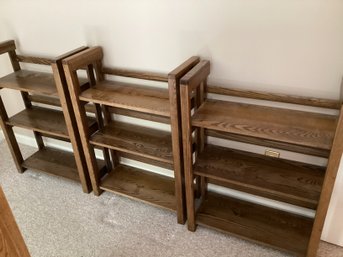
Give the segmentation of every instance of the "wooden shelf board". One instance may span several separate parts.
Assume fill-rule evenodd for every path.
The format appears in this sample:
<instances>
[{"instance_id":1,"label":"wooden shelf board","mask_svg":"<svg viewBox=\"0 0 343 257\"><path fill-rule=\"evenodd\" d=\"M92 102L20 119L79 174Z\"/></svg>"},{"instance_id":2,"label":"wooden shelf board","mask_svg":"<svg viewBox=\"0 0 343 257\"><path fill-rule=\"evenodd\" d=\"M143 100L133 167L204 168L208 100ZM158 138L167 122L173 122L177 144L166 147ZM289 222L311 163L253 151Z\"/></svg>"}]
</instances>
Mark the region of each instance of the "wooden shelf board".
<instances>
[{"instance_id":1,"label":"wooden shelf board","mask_svg":"<svg viewBox=\"0 0 343 257\"><path fill-rule=\"evenodd\" d=\"M194 174L206 177L223 182L226 186L234 189L293 204L308 208L316 209L320 195L325 173L325 168L266 156L240 151L212 145L206 145L203 152L199 155L194 166Z\"/></svg>"},{"instance_id":2,"label":"wooden shelf board","mask_svg":"<svg viewBox=\"0 0 343 257\"><path fill-rule=\"evenodd\" d=\"M96 83L96 86L90 88L81 93L80 100L87 101L110 106L154 114L166 117L170 117L170 107L168 90L164 89L144 87L126 83L110 81L104 81Z\"/></svg>"},{"instance_id":3,"label":"wooden shelf board","mask_svg":"<svg viewBox=\"0 0 343 257\"><path fill-rule=\"evenodd\" d=\"M171 164L173 163L172 152L171 134L163 131L120 122L111 122L102 129L97 132L91 137L90 142L95 145L112 149L137 155L159 161Z\"/></svg>"},{"instance_id":4,"label":"wooden shelf board","mask_svg":"<svg viewBox=\"0 0 343 257\"><path fill-rule=\"evenodd\" d=\"M174 180L171 178L139 169L123 165L119 165L106 176L101 182L101 189L125 196L133 199L137 199L150 204L156 206L175 211L176 209L176 201L174 193Z\"/></svg>"},{"instance_id":5,"label":"wooden shelf board","mask_svg":"<svg viewBox=\"0 0 343 257\"><path fill-rule=\"evenodd\" d=\"M206 100L196 112L192 119L192 125L194 126L241 135L270 140L319 149L330 150L333 141L337 120L336 116L292 110L247 104L230 102L215 100Z\"/></svg>"},{"instance_id":6,"label":"wooden shelf board","mask_svg":"<svg viewBox=\"0 0 343 257\"><path fill-rule=\"evenodd\" d=\"M0 79L0 88L6 88L18 90L25 92L33 93L41 95L58 96L58 94L55 83L54 78L52 73L39 72L33 71L24 70L20 70L9 74L1 78Z\"/></svg>"},{"instance_id":7,"label":"wooden shelf board","mask_svg":"<svg viewBox=\"0 0 343 257\"><path fill-rule=\"evenodd\" d=\"M69 139L69 136L64 117L63 113L64 112L60 111L41 107L33 106L31 108L25 109L17 114L11 117L7 122L8 125L15 126L23 128L28 129L48 135L50 135L65 139ZM88 118L89 126L93 127L96 122L94 118Z\"/></svg>"},{"instance_id":8,"label":"wooden shelf board","mask_svg":"<svg viewBox=\"0 0 343 257\"><path fill-rule=\"evenodd\" d=\"M308 244L313 224L313 219L262 206L213 193L208 193L207 199L204 200L197 213L196 219L198 224L213 228L246 239L281 250L284 250L302 256L306 254Z\"/></svg>"},{"instance_id":9,"label":"wooden shelf board","mask_svg":"<svg viewBox=\"0 0 343 257\"><path fill-rule=\"evenodd\" d=\"M62 177L76 181L80 181L78 173L74 156L72 153L67 152L60 150L49 148L45 148L38 151L24 161L25 162L21 165L25 168L37 171L48 173L57 176Z\"/></svg>"}]
</instances>

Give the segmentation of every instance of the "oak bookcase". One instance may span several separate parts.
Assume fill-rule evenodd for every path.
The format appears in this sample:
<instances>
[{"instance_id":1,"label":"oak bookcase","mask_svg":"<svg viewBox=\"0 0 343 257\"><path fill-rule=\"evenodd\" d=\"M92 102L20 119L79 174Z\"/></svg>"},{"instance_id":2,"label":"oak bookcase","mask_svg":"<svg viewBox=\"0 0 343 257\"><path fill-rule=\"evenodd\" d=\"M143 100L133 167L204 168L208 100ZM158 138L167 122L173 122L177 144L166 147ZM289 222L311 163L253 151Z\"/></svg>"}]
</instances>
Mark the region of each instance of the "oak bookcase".
<instances>
[{"instance_id":1,"label":"oak bookcase","mask_svg":"<svg viewBox=\"0 0 343 257\"><path fill-rule=\"evenodd\" d=\"M181 99L184 157L188 222L188 229L195 232L196 224L210 227L301 256L315 257L343 149L343 113L342 102L333 100L301 97L217 87L207 85L207 79L210 73L210 62L201 61L181 79ZM323 167L219 146L207 143L208 136L251 144L327 158L327 166ZM315 210L315 217L311 218L298 215L208 191L208 183L212 183L232 189ZM340 111L338 115L333 115L243 103L236 99L224 101L206 98L207 93L227 96L332 109ZM200 188L201 196L197 202L194 188Z\"/></svg>"},{"instance_id":2,"label":"oak bookcase","mask_svg":"<svg viewBox=\"0 0 343 257\"><path fill-rule=\"evenodd\" d=\"M85 51L63 60L63 64L72 100L83 147L85 153L93 189L96 195L100 195L103 190L123 195L177 212L177 219L179 223L185 223L186 213L183 176L179 92L179 79L200 61L198 57L192 57L169 74L163 74L121 69L106 68L102 66L103 52L101 47L93 47ZM174 171L174 178L157 174L126 165L120 162L120 157L126 158L169 169ZM154 129L135 124L130 124L114 119L112 113L171 125L171 132ZM112 162L107 174L103 177L99 172L99 168L95 160L94 147L103 147L108 150ZM145 86L141 84L125 83L104 78L109 75L136 79L140 80L164 82L169 88L161 88ZM86 120L89 104L95 106L95 112L99 114L99 130L93 134L88 128ZM91 85L87 88L81 88L77 71L85 69Z\"/></svg>"},{"instance_id":3,"label":"oak bookcase","mask_svg":"<svg viewBox=\"0 0 343 257\"><path fill-rule=\"evenodd\" d=\"M12 40L0 43L0 54L8 53L14 71L0 79L0 88L6 88L20 91L26 109L9 118L2 100L0 96L0 121L3 132L18 170L21 173L28 169L44 172L76 181L81 182L82 188L84 192L89 192L92 190L88 174L86 162L82 149L79 135L77 129L75 117L72 107L62 65L62 59L83 51L88 47L82 47L53 59L33 56L16 55L16 49L15 42ZM14 133L13 127L17 127L32 130L34 134L38 147L38 151L31 156L24 160ZM45 146L43 137L52 138L73 143L74 147L74 153L71 153ZM52 73L27 70L21 69L19 62L42 65L49 65L52 69ZM91 131L97 130L97 121L93 118L87 118L87 125ZM87 83L85 80L81 83ZM99 165L103 165L99 161Z\"/></svg>"}]
</instances>

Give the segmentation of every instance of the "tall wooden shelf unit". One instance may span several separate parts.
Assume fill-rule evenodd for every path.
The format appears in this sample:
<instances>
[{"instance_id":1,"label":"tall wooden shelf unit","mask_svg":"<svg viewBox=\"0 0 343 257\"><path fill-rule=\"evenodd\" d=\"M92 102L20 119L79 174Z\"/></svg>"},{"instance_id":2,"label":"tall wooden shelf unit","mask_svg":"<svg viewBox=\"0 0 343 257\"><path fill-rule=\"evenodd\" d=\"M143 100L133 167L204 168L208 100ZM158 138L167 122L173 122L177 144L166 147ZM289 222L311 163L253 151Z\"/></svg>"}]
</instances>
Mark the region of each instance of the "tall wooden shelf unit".
<instances>
[{"instance_id":1,"label":"tall wooden shelf unit","mask_svg":"<svg viewBox=\"0 0 343 257\"><path fill-rule=\"evenodd\" d=\"M63 64L78 124L84 151L87 158L87 162L94 191L96 195L100 195L103 190L112 192L143 201L153 205L172 210L177 212L177 219L179 223L184 223L186 218L186 209L184 195L182 156L179 92L179 79L199 62L199 57L192 57L169 74L152 73L102 67L103 53L101 47L94 47L64 60ZM159 130L121 122L113 118L113 113L125 116L167 124L171 125L171 133ZM120 157L126 158L169 169L174 170L174 178L161 175L125 165L120 162ZM111 167L107 175L102 177L95 161L94 147L103 147L108 150L112 160ZM110 75L143 80L164 82L169 84L168 89L145 86L129 83L106 80L105 75ZM101 128L93 135L86 126L87 109L90 104L95 105L95 112L104 118L99 122ZM87 70L88 78L91 83L90 88L80 88L78 78L77 71L84 68Z\"/></svg>"},{"instance_id":2,"label":"tall wooden shelf unit","mask_svg":"<svg viewBox=\"0 0 343 257\"><path fill-rule=\"evenodd\" d=\"M87 49L87 47L80 48L53 59L31 56L16 55L16 50L15 42L13 40L0 43L0 54L8 53L14 72L0 78L0 88L6 88L20 91L26 109L9 118L3 102L0 96L0 121L3 132L18 170L21 173L28 169L44 172L76 181L81 182L83 191L89 193L92 189L85 159L82 149L75 118L62 66L62 59L68 57ZM31 156L24 160L14 133L13 127L17 127L32 130L34 134L38 147L38 151ZM74 147L74 153L75 154L45 146L43 137L52 138L73 143ZM52 69L53 73L40 72L21 69L19 62L42 65L50 65ZM97 121L93 118L87 118L87 125L91 131L97 130ZM81 83L87 83L86 80Z\"/></svg>"},{"instance_id":3,"label":"tall wooden shelf unit","mask_svg":"<svg viewBox=\"0 0 343 257\"><path fill-rule=\"evenodd\" d=\"M299 97L207 86L206 82L210 71L210 62L202 61L181 79L181 100L187 208L189 230L195 231L197 223L210 227L301 256L314 257L316 253L343 149L343 113L342 102L331 100ZM316 156L328 158L327 167L322 167L213 145L206 143L208 136L225 139ZM209 182L244 192L315 210L316 214L314 218L310 218L222 195L214 192L208 192L207 186ZM287 103L340 110L340 115L330 115L228 101L223 101L205 98L205 93L210 93L228 96ZM194 187L199 187L201 191L200 206L196 209ZM195 95L195 106L190 105Z\"/></svg>"}]
</instances>

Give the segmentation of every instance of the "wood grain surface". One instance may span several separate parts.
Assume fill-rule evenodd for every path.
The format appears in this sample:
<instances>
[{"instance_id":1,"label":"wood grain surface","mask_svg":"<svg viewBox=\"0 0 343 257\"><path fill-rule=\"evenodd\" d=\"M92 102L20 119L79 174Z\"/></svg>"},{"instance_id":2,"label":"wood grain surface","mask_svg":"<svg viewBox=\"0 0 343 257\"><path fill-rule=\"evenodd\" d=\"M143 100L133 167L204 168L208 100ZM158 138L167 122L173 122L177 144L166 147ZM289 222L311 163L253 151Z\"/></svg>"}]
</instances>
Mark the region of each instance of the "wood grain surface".
<instances>
[{"instance_id":1,"label":"wood grain surface","mask_svg":"<svg viewBox=\"0 0 343 257\"><path fill-rule=\"evenodd\" d=\"M206 145L204 151L198 155L194 168L194 174L226 182L226 186L239 190L301 206L309 208L316 209L320 194L325 173L325 167L321 167L309 165L302 163L275 158L265 156L236 150L233 150L223 147L211 145Z\"/></svg>"},{"instance_id":2,"label":"wood grain surface","mask_svg":"<svg viewBox=\"0 0 343 257\"><path fill-rule=\"evenodd\" d=\"M144 87L127 83L108 81L103 81L98 83L93 87L81 93L80 100L92 102L105 105L143 112L169 117L170 115L170 109L168 91L163 89Z\"/></svg>"},{"instance_id":3,"label":"wood grain surface","mask_svg":"<svg viewBox=\"0 0 343 257\"><path fill-rule=\"evenodd\" d=\"M144 157L171 164L173 163L172 154L171 136L170 133L140 126L132 124L128 124L120 122L111 122L102 129L97 132L90 138L90 142L95 145L101 146L121 151L139 155Z\"/></svg>"},{"instance_id":4,"label":"wood grain surface","mask_svg":"<svg viewBox=\"0 0 343 257\"><path fill-rule=\"evenodd\" d=\"M53 74L49 73L40 72L24 70L19 70L0 78L0 88L8 88L22 91L32 93L43 95L55 96L57 97L58 95L54 79Z\"/></svg>"},{"instance_id":5,"label":"wood grain surface","mask_svg":"<svg viewBox=\"0 0 343 257\"><path fill-rule=\"evenodd\" d=\"M218 230L246 239L275 248L288 251L299 256L305 255L313 224L313 219L294 214L247 202L237 199L227 197L213 193L208 193L207 199L202 204L197 214L197 222L202 225L209 226Z\"/></svg>"},{"instance_id":6,"label":"wood grain surface","mask_svg":"<svg viewBox=\"0 0 343 257\"><path fill-rule=\"evenodd\" d=\"M337 123L337 116L299 111L277 108L238 103L213 100L207 100L199 109L194 116L192 120L192 125L200 127L232 133L240 135L248 136L309 147L330 150L331 148Z\"/></svg>"},{"instance_id":7,"label":"wood grain surface","mask_svg":"<svg viewBox=\"0 0 343 257\"><path fill-rule=\"evenodd\" d=\"M17 225L9 205L2 190L0 185L0 256L5 257L31 257L26 246L23 238L20 232L18 225Z\"/></svg>"},{"instance_id":8,"label":"wood grain surface","mask_svg":"<svg viewBox=\"0 0 343 257\"><path fill-rule=\"evenodd\" d=\"M171 178L150 172L135 168L123 165L119 165L101 181L101 189L119 194L121 194L131 198L140 200L156 206L165 208L171 210L176 210L176 201L174 193L174 180Z\"/></svg>"}]
</instances>

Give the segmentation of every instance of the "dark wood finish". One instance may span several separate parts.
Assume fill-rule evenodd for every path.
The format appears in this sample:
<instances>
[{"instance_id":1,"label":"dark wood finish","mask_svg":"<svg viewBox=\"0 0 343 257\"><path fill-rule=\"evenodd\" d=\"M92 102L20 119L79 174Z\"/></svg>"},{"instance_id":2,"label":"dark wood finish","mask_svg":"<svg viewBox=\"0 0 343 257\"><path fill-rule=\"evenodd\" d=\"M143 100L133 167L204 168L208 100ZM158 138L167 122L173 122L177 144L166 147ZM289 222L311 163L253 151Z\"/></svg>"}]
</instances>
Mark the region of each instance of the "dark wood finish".
<instances>
[{"instance_id":1,"label":"dark wood finish","mask_svg":"<svg viewBox=\"0 0 343 257\"><path fill-rule=\"evenodd\" d=\"M168 117L157 115L149 113L142 113L142 112L125 109L120 108L108 107L109 111L111 114L115 114L120 115L127 116L135 118L147 120L160 123L169 124L171 123L170 118Z\"/></svg>"},{"instance_id":2,"label":"dark wood finish","mask_svg":"<svg viewBox=\"0 0 343 257\"><path fill-rule=\"evenodd\" d=\"M80 69L85 68L90 64L89 60L94 63L98 61L101 61L103 57L103 53L101 47L91 47L91 48L64 59L63 60L63 65L68 66L70 70L76 71L76 70Z\"/></svg>"},{"instance_id":3,"label":"dark wood finish","mask_svg":"<svg viewBox=\"0 0 343 257\"><path fill-rule=\"evenodd\" d=\"M337 123L337 117L330 115L305 112L285 109L238 103L213 100L206 100L193 117L192 124L194 126L237 134L286 143L290 143L296 145L326 150L330 150L333 142L335 128Z\"/></svg>"},{"instance_id":4,"label":"dark wood finish","mask_svg":"<svg viewBox=\"0 0 343 257\"><path fill-rule=\"evenodd\" d=\"M311 232L313 223L313 219L262 206L244 201L223 196L213 193L208 193L207 199L203 202L197 214L197 223L211 227L230 234L278 249L287 251L297 255L305 255Z\"/></svg>"},{"instance_id":5,"label":"dark wood finish","mask_svg":"<svg viewBox=\"0 0 343 257\"><path fill-rule=\"evenodd\" d=\"M340 109L340 104L338 100L328 99L324 99L312 97L307 97L291 95L265 92L249 90L245 90L234 88L228 88L209 85L207 88L207 93L210 93L230 96L248 98L260 100L264 100L271 101L288 103L293 104L303 105L323 108L336 109Z\"/></svg>"},{"instance_id":6,"label":"dark wood finish","mask_svg":"<svg viewBox=\"0 0 343 257\"><path fill-rule=\"evenodd\" d=\"M51 64L54 76L54 78L57 90L60 97L60 102L63 112L66 126L71 143L72 143L73 151L75 158L78 174L82 186L83 192L88 193L92 191L92 189L84 153L82 148L80 136L77 127L75 115L72 105L70 96L62 64L62 60L87 49L87 47L81 47L57 57L55 62ZM93 127L93 133L97 128L97 124L95 119L90 119L93 121L93 125L89 124L89 127Z\"/></svg>"},{"instance_id":7,"label":"dark wood finish","mask_svg":"<svg viewBox=\"0 0 343 257\"><path fill-rule=\"evenodd\" d=\"M54 80L53 75L49 73L32 71L24 70L19 70L4 77L0 78L0 87L13 89L31 93L47 95L52 96L58 96L58 95Z\"/></svg>"},{"instance_id":8,"label":"dark wood finish","mask_svg":"<svg viewBox=\"0 0 343 257\"><path fill-rule=\"evenodd\" d=\"M205 129L205 135L208 136L219 138L241 142L256 145L264 146L274 148L281 149L289 151L294 152L310 155L327 158L329 157L330 151L328 150L319 149L300 146L297 145L280 142L278 142L271 140L245 136L234 134L229 133L221 131L217 131L208 129Z\"/></svg>"},{"instance_id":9,"label":"dark wood finish","mask_svg":"<svg viewBox=\"0 0 343 257\"><path fill-rule=\"evenodd\" d=\"M191 90L186 81L181 80L181 107L182 125L183 159L184 163L185 185L186 198L187 212L187 223L189 231L195 231L196 227L195 218L195 213L194 190L194 176L192 171L193 161L192 154L193 156L193 141L192 136L191 113L191 109L190 100L191 96L190 92Z\"/></svg>"},{"instance_id":10,"label":"dark wood finish","mask_svg":"<svg viewBox=\"0 0 343 257\"><path fill-rule=\"evenodd\" d=\"M63 113L60 111L39 107L34 106L24 110L11 117L6 123L11 126L15 126L28 129L47 134L50 134L59 137L65 138L69 138L67 130L64 119Z\"/></svg>"},{"instance_id":11,"label":"dark wood finish","mask_svg":"<svg viewBox=\"0 0 343 257\"><path fill-rule=\"evenodd\" d=\"M85 155L85 157L93 191L95 195L100 195L102 191L99 186L101 176L97 164L95 155L94 150L89 141L90 133L89 129L87 125L87 119L85 107L79 100L79 96L81 91L80 85L77 76L76 70L71 70L67 62L63 59L63 67L65 74L68 87L74 112L75 112L76 121L79 133L83 151ZM73 148L78 147L73 141ZM71 57L65 59L70 60Z\"/></svg>"},{"instance_id":12,"label":"dark wood finish","mask_svg":"<svg viewBox=\"0 0 343 257\"><path fill-rule=\"evenodd\" d=\"M85 101L108 105L109 106L122 108L159 115L166 117L170 117L170 109L167 90L154 88L141 87L132 84L119 82L107 81L103 81L98 83L93 87L83 92L80 96L80 100Z\"/></svg>"},{"instance_id":13,"label":"dark wood finish","mask_svg":"<svg viewBox=\"0 0 343 257\"><path fill-rule=\"evenodd\" d=\"M0 45L0 54L3 54L11 51L15 51L16 48L14 40L9 40L7 41L1 42Z\"/></svg>"},{"instance_id":14,"label":"dark wood finish","mask_svg":"<svg viewBox=\"0 0 343 257\"><path fill-rule=\"evenodd\" d=\"M187 84L190 88L191 92L192 91L197 87L204 81L205 81L210 73L210 63L207 61L201 61L199 64L194 67L183 77L182 76L181 83L183 84Z\"/></svg>"},{"instance_id":15,"label":"dark wood finish","mask_svg":"<svg viewBox=\"0 0 343 257\"><path fill-rule=\"evenodd\" d=\"M17 55L17 59L19 62L35 64L46 65L50 65L56 61L54 59L39 57L33 56L29 56Z\"/></svg>"},{"instance_id":16,"label":"dark wood finish","mask_svg":"<svg viewBox=\"0 0 343 257\"><path fill-rule=\"evenodd\" d=\"M54 174L64 176L80 181L84 192L90 192L91 188L88 176L87 168L82 150L74 149L75 159L78 164L78 173L65 174L69 169L63 171L63 167L57 168L54 158L48 158L48 155L42 155L46 150L42 136L46 136L65 141L80 141L77 129L76 129L76 124L62 65L62 59L66 58L85 50L88 47L82 47L64 54L54 59L42 57L17 55L15 51L15 44L12 40L9 47L6 43L0 45L7 49L13 68L14 72L0 79L0 88L8 88L21 91L22 98L26 109L8 119L5 108L1 114L6 131L5 135L16 163L20 172L24 171L26 167L31 166L35 168L34 162L46 168L57 169L57 171L49 171ZM37 154L24 161L19 150L12 128L13 126L17 126L33 130L34 134L39 150ZM53 73L49 73L21 70L19 62L44 65L50 65L52 69ZM62 111L33 106L31 102L40 103L48 106L61 107ZM87 125L92 133L96 130L97 125L94 119L87 119ZM45 160L38 162L34 157L40 157ZM88 81L81 80L83 88ZM77 180L74 176L79 176ZM61 153L62 155L68 153ZM49 160L51 163L49 167Z\"/></svg>"},{"instance_id":17,"label":"dark wood finish","mask_svg":"<svg viewBox=\"0 0 343 257\"><path fill-rule=\"evenodd\" d=\"M30 257L30 255L27 248L18 226L15 220L9 205L6 199L1 187L0 188L0 256L17 257Z\"/></svg>"},{"instance_id":18,"label":"dark wood finish","mask_svg":"<svg viewBox=\"0 0 343 257\"><path fill-rule=\"evenodd\" d=\"M319 201L319 203L316 214L313 228L310 241L307 252L307 256L310 257L315 256L319 245L321 235L325 220L331 197L333 190L343 151L343 104L340 111L340 115L337 128L336 127L335 137L332 148L330 156L328 162L326 173L323 184L323 187Z\"/></svg>"},{"instance_id":19,"label":"dark wood finish","mask_svg":"<svg viewBox=\"0 0 343 257\"><path fill-rule=\"evenodd\" d=\"M105 127L99 126L99 132L91 136L85 127L84 117L78 118L78 126L80 131L83 147L86 154L93 187L96 194L101 193L99 172L95 165L93 147L100 146L111 150L112 162L115 171L119 156L166 168L173 168L175 179L174 201L179 223L185 223L185 209L182 164L181 133L180 135L179 91L180 78L199 62L199 58L195 57L188 60L168 75L158 73L102 67L102 51L100 47L95 47L80 54L66 59L63 63L72 97L76 115L85 116L85 104L93 103L97 106L102 105L102 113L99 113L100 109L98 106L96 112L99 117L104 117ZM151 129L138 127L126 124L114 122L111 114L117 114L171 125L172 134ZM104 80L106 74L110 75L163 82L168 82L169 90L112 81ZM90 84L90 88L80 88L76 70L86 67Z\"/></svg>"},{"instance_id":20,"label":"dark wood finish","mask_svg":"<svg viewBox=\"0 0 343 257\"><path fill-rule=\"evenodd\" d=\"M186 222L187 213L186 212L186 201L184 179L183 160L182 137L181 114L180 89L180 81L182 77L200 61L200 57L193 56L177 67L172 71L168 75L169 100L170 102L170 119L172 138L173 160L174 166L175 188L175 194L177 201L177 209L178 223L183 224Z\"/></svg>"},{"instance_id":21,"label":"dark wood finish","mask_svg":"<svg viewBox=\"0 0 343 257\"><path fill-rule=\"evenodd\" d=\"M8 121L8 118L6 110L1 97L0 95L0 123L3 133L8 145L13 159L17 169L19 173L23 173L26 169L22 167L23 159L23 157L20 150L19 146L17 142L12 128L5 123Z\"/></svg>"},{"instance_id":22,"label":"dark wood finish","mask_svg":"<svg viewBox=\"0 0 343 257\"><path fill-rule=\"evenodd\" d=\"M166 74L154 72L148 72L132 70L116 68L113 68L103 67L102 72L109 75L120 76L133 78L147 80L164 82L168 82L168 75Z\"/></svg>"},{"instance_id":23,"label":"dark wood finish","mask_svg":"<svg viewBox=\"0 0 343 257\"><path fill-rule=\"evenodd\" d=\"M7 120L7 124L11 126L16 126L24 128L43 133L47 135L51 134L55 136L68 139L69 137L63 113L61 111L44 108L36 106L32 106L31 108L25 109ZM94 119L88 118L88 127L94 125L95 121Z\"/></svg>"},{"instance_id":24,"label":"dark wood finish","mask_svg":"<svg viewBox=\"0 0 343 257\"><path fill-rule=\"evenodd\" d=\"M174 166L173 163L169 163L156 160L149 158L144 157L139 155L126 152L118 152L117 154L121 157L133 160L160 167L171 170L174 170Z\"/></svg>"},{"instance_id":25,"label":"dark wood finish","mask_svg":"<svg viewBox=\"0 0 343 257\"><path fill-rule=\"evenodd\" d=\"M189 230L194 231L198 223L267 245L294 253L300 256L315 257L343 150L343 106L339 116L322 114L256 105L206 99L199 108L199 90L206 81L209 68L203 63L198 65L181 79L182 83L181 97L184 152L184 161L187 197L188 225ZM198 136L198 128L206 128L205 135L258 145L329 158L327 167L317 167L307 164L285 160L209 145L201 153L202 136ZM234 189L316 210L315 219L306 218L261 206L207 192L207 183L213 183ZM209 87L206 93L217 93L231 96L306 105L332 109L337 109L337 101L333 100L298 97L241 90ZM195 212L194 195L194 179L196 179L197 190L201 189L200 208ZM196 101L192 112L191 100L194 93ZM191 136L195 132L195 141Z\"/></svg>"},{"instance_id":26,"label":"dark wood finish","mask_svg":"<svg viewBox=\"0 0 343 257\"><path fill-rule=\"evenodd\" d=\"M123 165L119 165L102 180L100 187L104 190L123 195L127 197L140 200L156 206L172 210L176 210L176 202L174 192L174 180L168 177L156 174L139 169Z\"/></svg>"},{"instance_id":27,"label":"dark wood finish","mask_svg":"<svg viewBox=\"0 0 343 257\"><path fill-rule=\"evenodd\" d=\"M194 174L226 182L228 187L266 197L309 208L316 209L320 195L325 172L325 167L321 167L265 156L226 148L212 145L207 145L204 151L198 155L193 170Z\"/></svg>"},{"instance_id":28,"label":"dark wood finish","mask_svg":"<svg viewBox=\"0 0 343 257\"><path fill-rule=\"evenodd\" d=\"M119 122L112 122L101 129L90 138L90 143L96 145L120 151L131 153L148 158L167 163L173 163L172 156L171 138L170 133L143 127L131 124L127 124Z\"/></svg>"},{"instance_id":29,"label":"dark wood finish","mask_svg":"<svg viewBox=\"0 0 343 257\"><path fill-rule=\"evenodd\" d=\"M50 148L45 148L38 151L23 162L23 167L36 171L44 172L53 175L70 179L76 181L80 181L75 161L74 155L71 153Z\"/></svg>"},{"instance_id":30,"label":"dark wood finish","mask_svg":"<svg viewBox=\"0 0 343 257\"><path fill-rule=\"evenodd\" d=\"M56 97L52 97L41 95L28 95L28 99L32 102L37 103L48 105L49 105L57 107L61 107L60 99Z\"/></svg>"}]
</instances>

